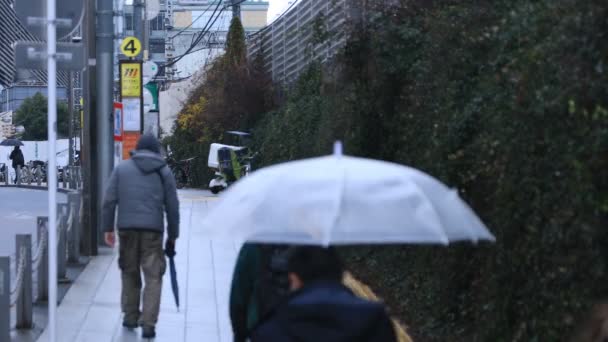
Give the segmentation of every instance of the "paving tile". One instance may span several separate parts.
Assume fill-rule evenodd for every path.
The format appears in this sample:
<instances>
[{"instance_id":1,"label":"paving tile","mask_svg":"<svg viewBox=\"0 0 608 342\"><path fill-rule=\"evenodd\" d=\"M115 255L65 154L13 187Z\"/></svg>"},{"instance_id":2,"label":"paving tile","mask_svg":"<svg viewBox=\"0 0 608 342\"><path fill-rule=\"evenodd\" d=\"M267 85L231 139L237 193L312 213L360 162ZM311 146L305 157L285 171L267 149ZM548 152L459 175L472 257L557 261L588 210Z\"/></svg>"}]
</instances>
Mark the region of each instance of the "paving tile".
<instances>
[{"instance_id":1,"label":"paving tile","mask_svg":"<svg viewBox=\"0 0 608 342\"><path fill-rule=\"evenodd\" d=\"M240 244L230 241L211 240L198 223L206 214L211 204L206 202L206 193L187 190L180 192L182 223L181 237L178 241L178 255L175 260L177 269L181 307L179 312L175 305L171 288L169 272L164 276L161 303L161 311L157 328L157 341L163 342L200 341L210 342L231 341L232 337L228 312L229 288L235 261ZM98 257L93 258L82 274L73 285L58 310L58 330L60 342L123 342L144 341L141 337L141 329L127 330L121 326L122 318L120 311L120 295L121 287L120 272L116 264L116 251L102 248ZM48 342L48 332L44 332L38 342Z\"/></svg>"}]
</instances>

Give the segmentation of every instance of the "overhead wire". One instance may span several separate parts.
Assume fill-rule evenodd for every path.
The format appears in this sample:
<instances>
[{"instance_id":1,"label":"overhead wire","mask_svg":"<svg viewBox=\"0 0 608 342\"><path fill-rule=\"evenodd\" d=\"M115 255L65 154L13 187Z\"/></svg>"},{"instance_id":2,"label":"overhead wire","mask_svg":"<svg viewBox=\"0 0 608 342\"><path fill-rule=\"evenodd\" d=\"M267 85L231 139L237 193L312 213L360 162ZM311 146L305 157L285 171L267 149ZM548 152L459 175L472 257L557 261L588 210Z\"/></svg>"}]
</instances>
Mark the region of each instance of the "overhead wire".
<instances>
[{"instance_id":1,"label":"overhead wire","mask_svg":"<svg viewBox=\"0 0 608 342\"><path fill-rule=\"evenodd\" d=\"M217 11L218 8L222 1L219 1L214 12L205 26L198 35L195 35L196 38L193 37L193 42L188 50L183 54L179 56L174 58L174 60L170 63L166 64L167 67L173 65L187 55L201 50L202 49L193 50L202 40L204 36L213 26L219 17L219 13L214 20L213 17ZM220 13L223 13L225 9L237 5L244 3L249 0L241 0L238 2L233 4L231 3L223 6ZM213 18L213 23L209 26L208 24Z\"/></svg>"},{"instance_id":2,"label":"overhead wire","mask_svg":"<svg viewBox=\"0 0 608 342\"><path fill-rule=\"evenodd\" d=\"M201 18L206 14L213 5L213 2L210 2L208 6L203 11L200 15L189 24L176 33L174 36L170 37L170 39L172 39L180 35L189 28Z\"/></svg>"},{"instance_id":3,"label":"overhead wire","mask_svg":"<svg viewBox=\"0 0 608 342\"><path fill-rule=\"evenodd\" d=\"M198 45L213 26L218 19L223 13L225 9L233 6L241 4L249 0L241 0L236 3L232 3L224 5L217 16L215 16L220 6L224 0L219 0L211 16L203 28L198 34L193 34L193 39L189 47L186 52L178 56L173 58L171 62L165 64L160 66L161 70L174 65L186 56L192 53L208 48L208 47L199 48L195 50L195 47ZM177 34L172 37L173 38L179 35L192 25L192 23L185 28L181 30ZM199 16L196 20L203 16L207 10Z\"/></svg>"},{"instance_id":4,"label":"overhead wire","mask_svg":"<svg viewBox=\"0 0 608 342\"><path fill-rule=\"evenodd\" d=\"M219 8L223 1L218 1L216 8L207 22L196 38L188 49L187 49L185 53L181 55L174 58L171 62L164 65L164 67L171 66L175 64L184 57L189 54L200 41L204 35L208 32L209 28L213 26L219 17L219 15L213 18L216 14Z\"/></svg>"}]
</instances>

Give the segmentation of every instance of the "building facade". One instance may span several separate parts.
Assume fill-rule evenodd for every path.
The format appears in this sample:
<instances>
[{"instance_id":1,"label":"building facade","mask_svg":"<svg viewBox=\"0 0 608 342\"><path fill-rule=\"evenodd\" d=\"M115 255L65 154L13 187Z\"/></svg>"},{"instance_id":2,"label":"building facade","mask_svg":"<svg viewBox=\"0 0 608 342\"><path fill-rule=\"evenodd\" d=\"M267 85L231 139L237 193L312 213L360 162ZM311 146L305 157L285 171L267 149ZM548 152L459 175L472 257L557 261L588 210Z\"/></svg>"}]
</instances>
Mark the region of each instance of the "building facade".
<instances>
[{"instance_id":1,"label":"building facade","mask_svg":"<svg viewBox=\"0 0 608 342\"><path fill-rule=\"evenodd\" d=\"M40 82L34 82L36 81L29 82L17 82L3 89L0 93L0 110L7 112L8 111L15 111L19 109L24 100L35 95L35 94L40 93L46 97L48 89L46 85ZM57 100L67 102L68 99L67 88L60 86L57 89Z\"/></svg>"},{"instance_id":2,"label":"building facade","mask_svg":"<svg viewBox=\"0 0 608 342\"><path fill-rule=\"evenodd\" d=\"M159 101L161 129L164 135L171 133L177 115L182 108L192 88L196 86L204 75L204 71L207 65L224 52L224 47L228 31L233 14L232 8L224 5L232 0L224 0L220 6L221 10L213 14L218 2L214 0L178 0L171 3L171 12L167 11L166 16L172 19L168 22L171 27L167 34L166 57L168 61L179 59L167 72L167 79L172 81L170 86L160 93ZM268 0L248 0L240 3L240 16L247 36L254 34L266 26L269 4ZM197 45L191 49L192 43L207 25L206 33Z\"/></svg>"},{"instance_id":3,"label":"building facade","mask_svg":"<svg viewBox=\"0 0 608 342\"><path fill-rule=\"evenodd\" d=\"M8 111L6 112L0 112L0 140L3 140L7 138L12 137L15 133L15 128L12 122L13 113L12 111Z\"/></svg>"},{"instance_id":4,"label":"building facade","mask_svg":"<svg viewBox=\"0 0 608 342\"><path fill-rule=\"evenodd\" d=\"M364 1L358 0L299 0L292 8L256 34L250 36L248 40L248 51L250 59L262 56L266 68L272 75L274 81L288 83L293 82L311 61L317 61L324 62L333 58L345 44L352 24L360 21L364 15L363 8Z\"/></svg>"},{"instance_id":5,"label":"building facade","mask_svg":"<svg viewBox=\"0 0 608 342\"><path fill-rule=\"evenodd\" d=\"M26 30L17 18L14 9L13 11L14 0L0 0L0 85L2 89L0 92L0 111L5 112L15 111L20 107L23 100L37 93L41 93L46 96L47 92L46 80L47 80L46 72L41 70L35 70L25 71L16 69L13 44L17 41L23 40L28 41L38 41L40 40ZM67 85L67 73L63 72L59 72L57 76L59 86L57 91L59 100L67 101L67 91L64 85ZM3 126L3 130L9 129ZM0 124L5 125L1 121Z\"/></svg>"},{"instance_id":6,"label":"building facade","mask_svg":"<svg viewBox=\"0 0 608 342\"><path fill-rule=\"evenodd\" d=\"M180 59L169 72L174 79L184 78L193 75L219 54L223 52L227 34L233 14L232 7L228 6L231 0L225 0L220 3L216 0L176 0L172 6L172 29L167 35L166 56L167 62L176 59ZM269 5L268 0L248 0L240 3L240 15L246 35L253 34L266 26L266 21ZM192 44L204 29L206 33L191 50Z\"/></svg>"}]
</instances>

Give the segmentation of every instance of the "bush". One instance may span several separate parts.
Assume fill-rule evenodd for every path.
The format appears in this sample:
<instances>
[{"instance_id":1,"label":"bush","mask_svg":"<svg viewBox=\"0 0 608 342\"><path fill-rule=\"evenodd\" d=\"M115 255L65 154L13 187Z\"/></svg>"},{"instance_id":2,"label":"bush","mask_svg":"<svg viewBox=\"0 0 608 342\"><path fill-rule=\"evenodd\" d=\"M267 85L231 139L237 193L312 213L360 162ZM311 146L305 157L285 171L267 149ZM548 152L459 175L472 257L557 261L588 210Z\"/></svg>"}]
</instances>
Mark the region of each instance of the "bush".
<instances>
[{"instance_id":1,"label":"bush","mask_svg":"<svg viewBox=\"0 0 608 342\"><path fill-rule=\"evenodd\" d=\"M334 138L345 140L346 153L394 161L418 168L457 188L497 237L497 244L483 246L360 248L344 250L354 270L381 292L418 341L556 341L568 336L577 317L596 300L607 296L606 260L608 249L607 219L608 209L608 92L605 84L608 61L608 4L604 1L544 0L485 1L402 1L400 6L371 8L367 24L356 28L340 57L330 66L313 65L303 75L279 108L262 116L256 127L256 145L262 155L262 165L329 153Z\"/></svg>"}]
</instances>

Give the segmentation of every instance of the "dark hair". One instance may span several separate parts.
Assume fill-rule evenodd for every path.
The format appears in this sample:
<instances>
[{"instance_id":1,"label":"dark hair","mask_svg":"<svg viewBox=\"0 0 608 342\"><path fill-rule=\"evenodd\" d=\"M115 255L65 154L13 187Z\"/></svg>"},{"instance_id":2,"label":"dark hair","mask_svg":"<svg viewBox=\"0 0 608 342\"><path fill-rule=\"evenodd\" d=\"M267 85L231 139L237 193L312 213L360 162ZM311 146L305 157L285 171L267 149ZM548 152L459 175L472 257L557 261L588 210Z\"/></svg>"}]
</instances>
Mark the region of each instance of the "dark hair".
<instances>
[{"instance_id":1,"label":"dark hair","mask_svg":"<svg viewBox=\"0 0 608 342\"><path fill-rule=\"evenodd\" d=\"M288 254L288 271L297 274L304 284L320 280L341 281L344 272L342 263L335 249L332 247L325 248L316 246L293 246Z\"/></svg>"},{"instance_id":2,"label":"dark hair","mask_svg":"<svg viewBox=\"0 0 608 342\"><path fill-rule=\"evenodd\" d=\"M608 302L602 302L597 304L587 316L583 324L579 327L576 335L570 340L573 342L603 342L608 341Z\"/></svg>"}]
</instances>

